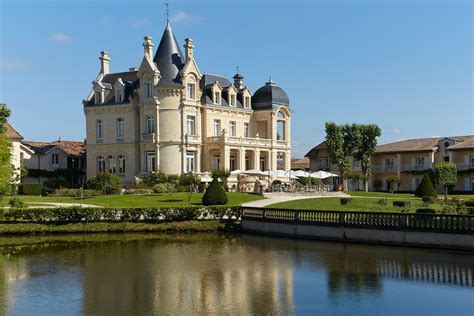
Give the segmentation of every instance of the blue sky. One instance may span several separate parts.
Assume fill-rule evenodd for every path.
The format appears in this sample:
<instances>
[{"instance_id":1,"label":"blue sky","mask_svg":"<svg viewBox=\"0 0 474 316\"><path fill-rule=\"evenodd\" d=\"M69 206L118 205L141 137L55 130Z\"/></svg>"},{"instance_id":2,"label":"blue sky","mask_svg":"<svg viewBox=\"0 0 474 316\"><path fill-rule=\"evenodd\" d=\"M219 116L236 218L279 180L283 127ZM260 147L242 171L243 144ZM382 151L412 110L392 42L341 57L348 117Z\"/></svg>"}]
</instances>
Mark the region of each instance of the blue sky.
<instances>
[{"instance_id":1,"label":"blue sky","mask_svg":"<svg viewBox=\"0 0 474 316\"><path fill-rule=\"evenodd\" d=\"M173 30L179 43L183 44L185 36L193 38L196 58L201 71L232 77L238 65L246 83L254 92L270 77L288 93L294 113L292 135L295 157L301 157L314 145L324 139L324 121L379 123L383 134L378 143L410 138L474 133L473 88L473 2L466 0L411 0L241 1L189 1L170 1ZM85 135L85 123L81 100L86 97L99 70L99 52L106 49L111 55L111 72L123 71L133 66L138 67L143 54L142 42L145 35L152 36L157 47L166 23L163 1L44 1L0 0L0 102L6 102L13 110L11 122L26 139L50 141L58 139L82 140Z\"/></svg>"}]
</instances>

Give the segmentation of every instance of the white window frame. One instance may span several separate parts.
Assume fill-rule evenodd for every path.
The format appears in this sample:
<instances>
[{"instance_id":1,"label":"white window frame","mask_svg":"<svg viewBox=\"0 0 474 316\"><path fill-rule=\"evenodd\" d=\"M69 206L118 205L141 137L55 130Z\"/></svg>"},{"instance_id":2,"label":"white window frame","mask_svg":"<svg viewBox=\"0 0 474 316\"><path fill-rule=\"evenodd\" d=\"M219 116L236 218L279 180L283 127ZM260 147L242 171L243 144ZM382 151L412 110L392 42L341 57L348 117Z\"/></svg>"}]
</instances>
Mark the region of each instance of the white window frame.
<instances>
[{"instance_id":1,"label":"white window frame","mask_svg":"<svg viewBox=\"0 0 474 316\"><path fill-rule=\"evenodd\" d=\"M126 161L124 156L122 155L118 155L117 159L118 167L118 174L122 174L121 175L125 174L126 170Z\"/></svg>"},{"instance_id":2,"label":"white window frame","mask_svg":"<svg viewBox=\"0 0 474 316\"><path fill-rule=\"evenodd\" d=\"M213 170L218 169L220 169L220 155L214 155L212 161L212 168Z\"/></svg>"},{"instance_id":3,"label":"white window frame","mask_svg":"<svg viewBox=\"0 0 474 316\"><path fill-rule=\"evenodd\" d=\"M215 91L214 94L214 102L215 104L219 104L220 106L221 102L221 92L217 91Z\"/></svg>"},{"instance_id":4,"label":"white window frame","mask_svg":"<svg viewBox=\"0 0 474 316\"><path fill-rule=\"evenodd\" d=\"M97 119L96 122L96 138L99 139L103 138L103 126L104 124L102 119Z\"/></svg>"},{"instance_id":5,"label":"white window frame","mask_svg":"<svg viewBox=\"0 0 474 316\"><path fill-rule=\"evenodd\" d=\"M146 170L147 172L151 172L156 171L156 153L154 152L146 152Z\"/></svg>"},{"instance_id":6,"label":"white window frame","mask_svg":"<svg viewBox=\"0 0 474 316\"><path fill-rule=\"evenodd\" d=\"M244 125L244 136L245 138L249 138L250 136L250 128L249 123L245 122Z\"/></svg>"},{"instance_id":7,"label":"white window frame","mask_svg":"<svg viewBox=\"0 0 474 316\"><path fill-rule=\"evenodd\" d=\"M229 103L231 107L236 107L236 95L234 94L230 94Z\"/></svg>"},{"instance_id":8,"label":"white window frame","mask_svg":"<svg viewBox=\"0 0 474 316\"><path fill-rule=\"evenodd\" d=\"M187 118L187 131L188 135L195 135L196 133L196 125L195 127L196 120L196 116L192 115L188 115Z\"/></svg>"},{"instance_id":9,"label":"white window frame","mask_svg":"<svg viewBox=\"0 0 474 316\"><path fill-rule=\"evenodd\" d=\"M122 117L118 117L116 121L116 134L117 138L121 138L124 137L125 126L124 123L124 118Z\"/></svg>"},{"instance_id":10,"label":"white window frame","mask_svg":"<svg viewBox=\"0 0 474 316\"><path fill-rule=\"evenodd\" d=\"M193 82L188 82L187 85L187 98L190 100L195 100L196 98L196 84Z\"/></svg>"},{"instance_id":11,"label":"white window frame","mask_svg":"<svg viewBox=\"0 0 474 316\"><path fill-rule=\"evenodd\" d=\"M148 135L152 135L154 132L155 134L155 120L153 115L146 115L145 120L145 134Z\"/></svg>"},{"instance_id":12,"label":"white window frame","mask_svg":"<svg viewBox=\"0 0 474 316\"><path fill-rule=\"evenodd\" d=\"M420 167L424 166L425 164L425 157L416 157L415 160L415 166Z\"/></svg>"},{"instance_id":13,"label":"white window frame","mask_svg":"<svg viewBox=\"0 0 474 316\"><path fill-rule=\"evenodd\" d=\"M233 171L237 169L236 158L234 155L231 155L229 158L229 165L230 171Z\"/></svg>"},{"instance_id":14,"label":"white window frame","mask_svg":"<svg viewBox=\"0 0 474 316\"><path fill-rule=\"evenodd\" d=\"M51 156L51 165L56 168L59 167L60 164L59 159L59 154L53 153Z\"/></svg>"},{"instance_id":15,"label":"white window frame","mask_svg":"<svg viewBox=\"0 0 474 316\"><path fill-rule=\"evenodd\" d=\"M251 102L251 98L249 96L245 96L244 99L244 107L248 109L249 107L250 109Z\"/></svg>"},{"instance_id":16,"label":"white window frame","mask_svg":"<svg viewBox=\"0 0 474 316\"><path fill-rule=\"evenodd\" d=\"M116 93L115 100L117 103L125 101L124 100L124 90L123 88L119 88Z\"/></svg>"},{"instance_id":17,"label":"white window frame","mask_svg":"<svg viewBox=\"0 0 474 316\"><path fill-rule=\"evenodd\" d=\"M115 174L117 170L116 160L114 156L110 155L107 158L108 168L108 172L112 174Z\"/></svg>"},{"instance_id":18,"label":"white window frame","mask_svg":"<svg viewBox=\"0 0 474 316\"><path fill-rule=\"evenodd\" d=\"M145 82L145 99L149 99L153 98L153 86L151 82Z\"/></svg>"},{"instance_id":19,"label":"white window frame","mask_svg":"<svg viewBox=\"0 0 474 316\"><path fill-rule=\"evenodd\" d=\"M229 136L236 136L236 121L229 121Z\"/></svg>"},{"instance_id":20,"label":"white window frame","mask_svg":"<svg viewBox=\"0 0 474 316\"><path fill-rule=\"evenodd\" d=\"M196 170L196 153L194 152L186 152L186 168L185 172L189 173L190 172L195 172Z\"/></svg>"},{"instance_id":21,"label":"white window frame","mask_svg":"<svg viewBox=\"0 0 474 316\"><path fill-rule=\"evenodd\" d=\"M99 91L95 91L94 94L94 103L96 104L100 104L102 103L101 92Z\"/></svg>"},{"instance_id":22,"label":"white window frame","mask_svg":"<svg viewBox=\"0 0 474 316\"><path fill-rule=\"evenodd\" d=\"M106 170L106 161L104 157L102 156L98 156L97 159L97 169L99 173L101 172L105 172Z\"/></svg>"},{"instance_id":23,"label":"white window frame","mask_svg":"<svg viewBox=\"0 0 474 316\"><path fill-rule=\"evenodd\" d=\"M219 119L214 119L213 128L214 126L214 136L220 136L221 134L221 120Z\"/></svg>"}]
</instances>

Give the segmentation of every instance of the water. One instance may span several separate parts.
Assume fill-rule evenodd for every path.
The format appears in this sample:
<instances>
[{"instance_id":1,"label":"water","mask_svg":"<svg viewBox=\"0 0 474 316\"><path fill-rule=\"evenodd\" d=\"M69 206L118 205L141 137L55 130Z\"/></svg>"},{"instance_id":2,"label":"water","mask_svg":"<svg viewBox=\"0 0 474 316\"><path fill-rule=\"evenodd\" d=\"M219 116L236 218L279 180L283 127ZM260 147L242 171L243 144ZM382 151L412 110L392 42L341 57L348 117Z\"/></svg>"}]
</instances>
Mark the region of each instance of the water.
<instances>
[{"instance_id":1,"label":"water","mask_svg":"<svg viewBox=\"0 0 474 316\"><path fill-rule=\"evenodd\" d=\"M51 237L0 238L0 314L25 315L75 315L79 314L124 315L164 314L169 315L249 314L356 315L474 315L474 257L466 253L285 239L250 236L204 234L200 235L106 235Z\"/></svg>"}]
</instances>

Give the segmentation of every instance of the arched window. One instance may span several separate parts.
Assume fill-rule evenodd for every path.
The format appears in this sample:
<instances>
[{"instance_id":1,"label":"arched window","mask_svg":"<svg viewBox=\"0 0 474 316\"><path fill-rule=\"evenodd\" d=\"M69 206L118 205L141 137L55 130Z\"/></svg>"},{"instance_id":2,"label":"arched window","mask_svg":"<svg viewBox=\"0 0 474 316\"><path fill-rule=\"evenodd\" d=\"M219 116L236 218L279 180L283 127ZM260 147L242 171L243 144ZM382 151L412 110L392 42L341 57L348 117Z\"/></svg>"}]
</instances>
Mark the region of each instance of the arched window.
<instances>
[{"instance_id":1,"label":"arched window","mask_svg":"<svg viewBox=\"0 0 474 316\"><path fill-rule=\"evenodd\" d=\"M286 125L285 119L285 115L280 111L278 111L277 114L277 140L285 140L286 138L285 123Z\"/></svg>"},{"instance_id":2,"label":"arched window","mask_svg":"<svg viewBox=\"0 0 474 316\"><path fill-rule=\"evenodd\" d=\"M112 155L109 155L107 159L108 161L108 168L109 166L108 171L110 173L116 173L116 161Z\"/></svg>"},{"instance_id":3,"label":"arched window","mask_svg":"<svg viewBox=\"0 0 474 316\"><path fill-rule=\"evenodd\" d=\"M100 172L105 172L106 170L106 164L105 160L103 156L98 156L97 159L97 171Z\"/></svg>"},{"instance_id":4,"label":"arched window","mask_svg":"<svg viewBox=\"0 0 474 316\"><path fill-rule=\"evenodd\" d=\"M283 113L279 111L277 114L277 118L281 118L284 119L285 117Z\"/></svg>"},{"instance_id":5,"label":"arched window","mask_svg":"<svg viewBox=\"0 0 474 316\"><path fill-rule=\"evenodd\" d=\"M117 159L118 163L118 173L121 174L125 174L126 169L125 168L125 157L122 155L118 155Z\"/></svg>"}]
</instances>

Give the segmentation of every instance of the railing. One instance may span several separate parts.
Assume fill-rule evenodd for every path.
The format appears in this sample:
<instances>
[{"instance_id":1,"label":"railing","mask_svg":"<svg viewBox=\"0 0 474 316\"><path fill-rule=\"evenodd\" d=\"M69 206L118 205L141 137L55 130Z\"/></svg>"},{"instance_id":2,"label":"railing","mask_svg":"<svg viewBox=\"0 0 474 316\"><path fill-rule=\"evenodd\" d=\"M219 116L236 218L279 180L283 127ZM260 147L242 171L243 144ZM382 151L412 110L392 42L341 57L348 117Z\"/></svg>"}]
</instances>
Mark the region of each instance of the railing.
<instances>
[{"instance_id":1,"label":"railing","mask_svg":"<svg viewBox=\"0 0 474 316\"><path fill-rule=\"evenodd\" d=\"M330 211L308 210L297 210L243 207L242 220L248 220L279 223L283 223L303 225L332 226L354 228L398 230L451 233L465 233L474 234L474 216L470 215L423 214L392 213L378 212Z\"/></svg>"},{"instance_id":2,"label":"railing","mask_svg":"<svg viewBox=\"0 0 474 316\"><path fill-rule=\"evenodd\" d=\"M212 136L207 138L208 143L221 143L223 142L229 144L255 145L264 146L270 146L273 140L269 139L255 138L244 137L230 136L223 137L225 136Z\"/></svg>"},{"instance_id":3,"label":"railing","mask_svg":"<svg viewBox=\"0 0 474 316\"><path fill-rule=\"evenodd\" d=\"M380 173L385 172L392 173L397 171L395 170L397 170L395 165L372 165L372 172L378 172Z\"/></svg>"},{"instance_id":4,"label":"railing","mask_svg":"<svg viewBox=\"0 0 474 316\"><path fill-rule=\"evenodd\" d=\"M153 141L154 139L154 134L143 134L141 135L142 141Z\"/></svg>"},{"instance_id":5,"label":"railing","mask_svg":"<svg viewBox=\"0 0 474 316\"><path fill-rule=\"evenodd\" d=\"M463 170L474 169L474 163L456 163L457 169L458 170Z\"/></svg>"}]
</instances>

